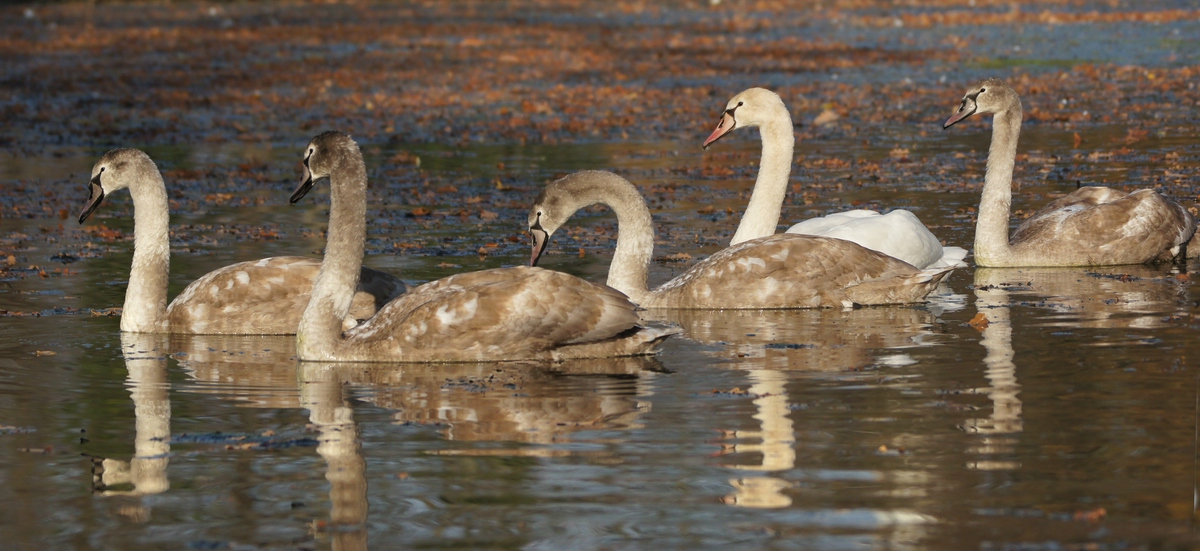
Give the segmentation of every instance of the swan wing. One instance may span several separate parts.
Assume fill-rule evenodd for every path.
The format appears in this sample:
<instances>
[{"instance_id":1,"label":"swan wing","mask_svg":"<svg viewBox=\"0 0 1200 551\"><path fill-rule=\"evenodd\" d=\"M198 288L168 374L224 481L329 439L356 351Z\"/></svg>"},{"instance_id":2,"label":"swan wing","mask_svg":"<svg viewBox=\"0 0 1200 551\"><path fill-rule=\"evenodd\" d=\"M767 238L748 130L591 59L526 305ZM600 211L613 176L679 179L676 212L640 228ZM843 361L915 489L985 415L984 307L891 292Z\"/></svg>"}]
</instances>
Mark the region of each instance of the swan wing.
<instances>
[{"instance_id":1,"label":"swan wing","mask_svg":"<svg viewBox=\"0 0 1200 551\"><path fill-rule=\"evenodd\" d=\"M1133 264L1173 256L1195 233L1196 219L1180 205L1149 189L1129 193L1098 191L1109 188L1084 188L1074 193L1059 199L1036 213L1019 226L1010 239L1014 246L1043 247L1069 247L1077 251L1088 251L1096 264Z\"/></svg>"},{"instance_id":2,"label":"swan wing","mask_svg":"<svg viewBox=\"0 0 1200 551\"><path fill-rule=\"evenodd\" d=\"M385 306L375 317L345 333L347 340L363 343L387 341L410 355L415 351L445 351L444 358L449 360L486 354L490 357L505 356L504 350L516 353L544 350L566 345L604 341L636 328L640 319L636 306L618 291L565 274L532 267L494 269L456 275L419 286Z\"/></svg>"},{"instance_id":3,"label":"swan wing","mask_svg":"<svg viewBox=\"0 0 1200 551\"><path fill-rule=\"evenodd\" d=\"M803 222L789 229L787 233L827 236L851 241L870 249L902 260L920 268L931 266L944 257L941 242L928 230L914 214L906 210L898 209L883 216L873 211L863 210L850 211ZM822 224L809 224L820 220Z\"/></svg>"},{"instance_id":4,"label":"swan wing","mask_svg":"<svg viewBox=\"0 0 1200 551\"><path fill-rule=\"evenodd\" d=\"M236 263L208 273L189 284L167 308L166 316L171 332L203 334L295 334L302 314L311 296L312 285L320 269L321 260L305 257L285 256ZM403 282L387 274L364 268L362 279L350 315L360 319L370 317L380 305L405 290Z\"/></svg>"},{"instance_id":5,"label":"swan wing","mask_svg":"<svg viewBox=\"0 0 1200 551\"><path fill-rule=\"evenodd\" d=\"M909 264L845 240L818 236L778 234L741 243L723 250L696 264L692 269L657 289L655 305L685 308L729 308L734 309L843 307L855 304L879 304L918 301L928 290L911 300L907 289L918 282L925 283L932 277ZM874 289L869 293L862 293L858 287Z\"/></svg>"}]
</instances>

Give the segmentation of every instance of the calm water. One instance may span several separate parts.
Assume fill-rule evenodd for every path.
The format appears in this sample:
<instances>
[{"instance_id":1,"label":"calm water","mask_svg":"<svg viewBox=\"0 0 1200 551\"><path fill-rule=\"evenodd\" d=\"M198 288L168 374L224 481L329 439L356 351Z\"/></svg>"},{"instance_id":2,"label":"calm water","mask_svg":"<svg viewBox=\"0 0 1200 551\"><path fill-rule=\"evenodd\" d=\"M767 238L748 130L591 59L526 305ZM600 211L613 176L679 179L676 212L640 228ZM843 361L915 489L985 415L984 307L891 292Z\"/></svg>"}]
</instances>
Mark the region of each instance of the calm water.
<instances>
[{"instance_id":1,"label":"calm water","mask_svg":"<svg viewBox=\"0 0 1200 551\"><path fill-rule=\"evenodd\" d=\"M362 366L297 364L289 338L121 336L116 319L89 313L121 304L132 243L117 239L100 255L67 265L76 275L15 279L0 286L0 308L46 315L0 318L0 524L5 549L49 549L684 548L759 549L1183 549L1200 547L1194 531L1199 386L1198 289L1180 267L1124 267L1084 270L959 270L928 305L843 311L702 312L656 315L685 329L657 357L548 365ZM524 205L551 174L582 168L617 168L648 190L685 185L654 214L664 227L659 253L713 251L733 227L719 210L744 204L748 179L693 183L658 169L703 162L692 143L548 148L483 148L439 156L421 150L425 174L454 182L466 195L492 188L497 158L527 181L492 224L440 222L384 215L367 262L417 281L484 266L519 264L528 249L508 242L486 258L472 253L482 243L520 235ZM209 269L237 260L320 250L320 206L286 207L282 185L246 193L272 198L263 205L176 212L175 224L278 225L287 239L245 242L223 234L174 243L172 292ZM951 244L970 243L976 191L931 192L916 184L847 189L840 197L912 207ZM606 268L613 218L599 209L577 221L605 239L558 236L547 265L600 280ZM64 158L8 164L5 180L74 179L81 189L95 152L77 152ZM84 235L71 225L24 255L49 268L52 253L80 249ZM0 219L6 247L38 240L18 237L56 229L58 220ZM198 150L178 154L169 167L237 161L236 154ZM123 193L93 223L132 232ZM980 153L986 141L956 144L939 135L924 145L937 154ZM790 202L784 220L839 207L827 196L811 206ZM273 163L294 163L295 150L252 153ZM388 244L398 241L442 244L416 255ZM684 266L657 262L652 277L659 282ZM756 143L742 138L726 150L751 154ZM716 205L718 216L696 215L701 198ZM1052 190L1030 185L1031 202ZM889 147L859 153L885 157Z\"/></svg>"}]
</instances>

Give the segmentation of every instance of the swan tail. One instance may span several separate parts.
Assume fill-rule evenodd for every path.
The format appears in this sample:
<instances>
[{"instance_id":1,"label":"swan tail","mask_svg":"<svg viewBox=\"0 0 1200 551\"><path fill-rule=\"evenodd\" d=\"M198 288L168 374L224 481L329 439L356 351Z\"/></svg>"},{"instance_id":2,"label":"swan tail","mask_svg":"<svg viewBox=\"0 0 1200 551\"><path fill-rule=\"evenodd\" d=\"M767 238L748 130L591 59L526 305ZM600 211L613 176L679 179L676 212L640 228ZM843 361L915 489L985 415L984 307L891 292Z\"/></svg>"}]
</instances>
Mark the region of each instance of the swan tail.
<instances>
[{"instance_id":1,"label":"swan tail","mask_svg":"<svg viewBox=\"0 0 1200 551\"><path fill-rule=\"evenodd\" d=\"M927 297L950 272L956 268L950 267L929 268L914 273L869 281L846 289L845 297L851 304L866 306L892 304L904 304L925 302Z\"/></svg>"},{"instance_id":2,"label":"swan tail","mask_svg":"<svg viewBox=\"0 0 1200 551\"><path fill-rule=\"evenodd\" d=\"M635 326L627 331L604 341L570 345L559 348L553 351L553 359L558 361L575 359L652 355L657 353L659 345L668 338L679 333L683 330L677 327L655 327Z\"/></svg>"},{"instance_id":3,"label":"swan tail","mask_svg":"<svg viewBox=\"0 0 1200 551\"><path fill-rule=\"evenodd\" d=\"M964 248L958 247L942 247L943 256L938 260L929 266L928 269L957 268L965 268L968 266L964 259L969 252Z\"/></svg>"}]
</instances>

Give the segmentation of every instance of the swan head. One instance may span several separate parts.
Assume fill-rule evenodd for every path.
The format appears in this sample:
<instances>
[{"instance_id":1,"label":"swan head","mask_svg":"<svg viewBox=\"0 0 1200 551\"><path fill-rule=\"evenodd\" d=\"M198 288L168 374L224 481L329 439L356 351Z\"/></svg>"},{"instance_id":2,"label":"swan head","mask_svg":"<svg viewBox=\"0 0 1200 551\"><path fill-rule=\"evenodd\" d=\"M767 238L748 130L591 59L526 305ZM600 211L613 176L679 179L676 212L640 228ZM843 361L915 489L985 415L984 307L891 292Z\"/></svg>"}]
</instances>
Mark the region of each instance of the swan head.
<instances>
[{"instance_id":1,"label":"swan head","mask_svg":"<svg viewBox=\"0 0 1200 551\"><path fill-rule=\"evenodd\" d=\"M727 134L738 128L762 126L786 118L789 129L791 125L790 114L779 95L772 91L762 88L751 88L739 93L729 100L716 128L703 143L705 150L711 144Z\"/></svg>"},{"instance_id":2,"label":"swan head","mask_svg":"<svg viewBox=\"0 0 1200 551\"><path fill-rule=\"evenodd\" d=\"M313 138L307 146L302 160L303 170L301 180L289 199L290 203L296 203L300 200L320 181L330 177L335 167L343 156L348 152L357 150L357 145L349 135L335 131L327 131Z\"/></svg>"},{"instance_id":3,"label":"swan head","mask_svg":"<svg viewBox=\"0 0 1200 551\"><path fill-rule=\"evenodd\" d=\"M994 78L989 78L977 82L971 85L963 97L959 107L956 111L943 125L945 129L975 114L996 114L1009 110L1015 105L1019 105L1020 101L1015 91L1000 79Z\"/></svg>"},{"instance_id":4,"label":"swan head","mask_svg":"<svg viewBox=\"0 0 1200 551\"><path fill-rule=\"evenodd\" d=\"M640 203L644 209L644 201L634 185L619 175L605 171L586 170L570 174L548 184L535 201L528 215L528 232L532 241L531 266L535 266L554 232L558 229L580 209L594 204L621 205ZM619 222L621 215L618 209Z\"/></svg>"},{"instance_id":5,"label":"swan head","mask_svg":"<svg viewBox=\"0 0 1200 551\"><path fill-rule=\"evenodd\" d=\"M157 167L147 154L140 150L132 148L120 148L111 150L104 154L93 167L89 184L89 197L78 218L81 224L100 206L105 196L119 190L128 188L131 184L142 180L148 174L158 174Z\"/></svg>"}]
</instances>

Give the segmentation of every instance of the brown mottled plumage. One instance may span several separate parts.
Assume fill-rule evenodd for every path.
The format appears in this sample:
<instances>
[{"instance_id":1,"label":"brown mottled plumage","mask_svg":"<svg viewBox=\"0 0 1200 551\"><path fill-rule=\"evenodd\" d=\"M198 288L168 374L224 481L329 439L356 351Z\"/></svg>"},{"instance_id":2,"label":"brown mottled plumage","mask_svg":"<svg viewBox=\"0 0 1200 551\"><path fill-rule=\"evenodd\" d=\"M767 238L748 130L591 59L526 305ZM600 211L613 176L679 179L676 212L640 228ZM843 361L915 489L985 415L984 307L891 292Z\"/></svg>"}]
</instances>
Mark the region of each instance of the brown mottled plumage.
<instances>
[{"instance_id":1,"label":"brown mottled plumage","mask_svg":"<svg viewBox=\"0 0 1200 551\"><path fill-rule=\"evenodd\" d=\"M968 90L955 114L944 123L945 129L975 114L994 114L992 139L977 223L974 256L977 265L987 267L1120 265L1170 260L1186 253L1190 257L1200 256L1200 247L1187 247L1196 230L1196 218L1181 205L1148 188L1128 193L1101 187L1084 187L1043 207L1008 236L1012 178L1022 117L1021 101L1017 94L1001 80L992 78L975 83Z\"/></svg>"},{"instance_id":2,"label":"brown mottled plumage","mask_svg":"<svg viewBox=\"0 0 1200 551\"><path fill-rule=\"evenodd\" d=\"M953 267L920 270L902 261L842 239L792 234L778 234L745 241L713 254L681 275L653 290L647 288L647 273L653 250L652 220L644 200L632 184L614 173L586 171L569 175L548 185L529 212L529 230L534 239L533 263L538 259L550 236L580 208L599 203L610 206L618 216L619 238L609 272L608 285L621 291L645 308L749 309L839 307L920 302Z\"/></svg>"},{"instance_id":3,"label":"brown mottled plumage","mask_svg":"<svg viewBox=\"0 0 1200 551\"><path fill-rule=\"evenodd\" d=\"M320 261L303 257L276 257L238 263L211 272L188 285L174 301L167 305L167 283L169 267L169 215L165 186L161 174L150 157L138 149L125 148L108 151L93 167L89 199L79 217L80 224L100 205L106 195L128 187L134 201L134 253L120 327L122 331L160 333L231 334L294 334L320 267ZM361 281L347 325L373 314L377 307L405 290L404 283L387 274L363 268Z\"/></svg>"},{"instance_id":4,"label":"brown mottled plumage","mask_svg":"<svg viewBox=\"0 0 1200 551\"><path fill-rule=\"evenodd\" d=\"M339 329L361 264L365 235L366 171L358 145L347 135L329 131L312 139L304 159L305 176L292 198L293 203L303 197L317 180L329 177L332 189L329 239L321 272L314 286L313 298L303 315L297 337L297 350L301 360L375 362L444 362L540 359L545 360L649 354L674 331L640 328L636 306L618 291L561 273L535 268L502 268L456 275L419 286L381 308L376 315L344 333Z\"/></svg>"}]
</instances>

